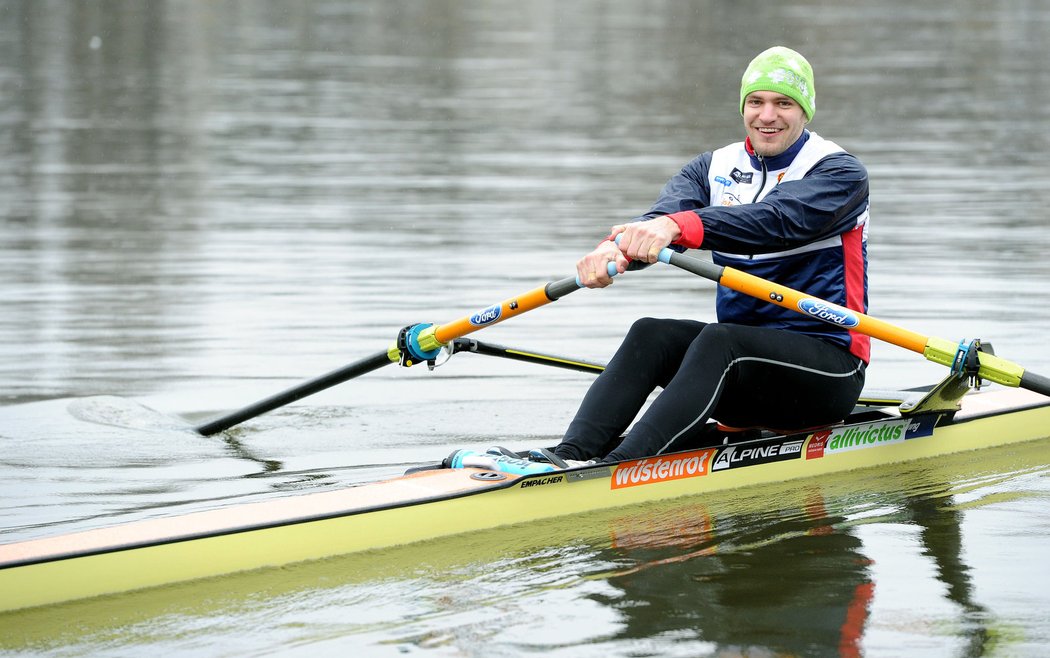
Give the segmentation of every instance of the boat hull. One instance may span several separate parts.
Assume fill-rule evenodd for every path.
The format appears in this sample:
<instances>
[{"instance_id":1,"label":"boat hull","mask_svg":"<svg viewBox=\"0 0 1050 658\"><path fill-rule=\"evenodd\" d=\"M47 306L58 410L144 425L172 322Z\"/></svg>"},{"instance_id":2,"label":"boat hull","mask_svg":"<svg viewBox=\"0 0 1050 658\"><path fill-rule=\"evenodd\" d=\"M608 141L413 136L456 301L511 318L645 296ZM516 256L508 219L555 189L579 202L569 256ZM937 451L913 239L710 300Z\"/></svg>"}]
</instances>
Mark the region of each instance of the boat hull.
<instances>
[{"instance_id":1,"label":"boat hull","mask_svg":"<svg viewBox=\"0 0 1050 658\"><path fill-rule=\"evenodd\" d=\"M0 546L0 611L19 609L384 548L458 534L611 508L825 475L857 469L883 467L967 451L998 447L1050 437L1050 399L1018 389L1004 389L965 396L961 412L902 416L894 407L870 412L841 427L700 449L648 459L522 477L477 469L434 469L334 492L314 493Z\"/></svg>"}]
</instances>

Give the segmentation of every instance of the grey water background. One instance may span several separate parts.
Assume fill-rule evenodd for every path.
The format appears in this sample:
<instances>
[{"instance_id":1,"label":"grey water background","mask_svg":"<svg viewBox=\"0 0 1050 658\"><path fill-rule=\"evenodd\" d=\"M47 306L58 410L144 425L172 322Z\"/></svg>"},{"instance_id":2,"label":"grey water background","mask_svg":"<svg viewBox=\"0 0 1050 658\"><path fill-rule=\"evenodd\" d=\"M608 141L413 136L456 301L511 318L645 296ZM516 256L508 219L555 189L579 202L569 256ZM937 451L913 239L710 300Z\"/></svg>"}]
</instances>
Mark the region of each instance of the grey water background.
<instances>
[{"instance_id":1,"label":"grey water background","mask_svg":"<svg viewBox=\"0 0 1050 658\"><path fill-rule=\"evenodd\" d=\"M188 427L385 348L403 325L452 320L572 272L574 262L616 223L646 210L664 180L697 153L739 139L738 78L751 55L778 42L803 50L817 71L818 109L812 128L861 157L872 175L871 314L924 334L992 341L998 353L1042 374L1050 372L1045 328L1050 317L1050 72L1050 6L1036 0L847 3L805 2L409 2L2 1L0 14L0 542L375 480L464 447L527 447L556 440L590 381L587 375L461 354L434 370L386 368L207 439ZM1050 449L1044 443L896 469L614 512L124 597L0 616L0 652L21 655L337 655L703 655L1038 656L1050 648L1050 579L1045 575ZM711 283L655 266L601 291L583 291L476 335L486 341L602 361L638 315L711 318ZM897 347L877 345L868 384L889 389L932 383L943 369Z\"/></svg>"}]
</instances>

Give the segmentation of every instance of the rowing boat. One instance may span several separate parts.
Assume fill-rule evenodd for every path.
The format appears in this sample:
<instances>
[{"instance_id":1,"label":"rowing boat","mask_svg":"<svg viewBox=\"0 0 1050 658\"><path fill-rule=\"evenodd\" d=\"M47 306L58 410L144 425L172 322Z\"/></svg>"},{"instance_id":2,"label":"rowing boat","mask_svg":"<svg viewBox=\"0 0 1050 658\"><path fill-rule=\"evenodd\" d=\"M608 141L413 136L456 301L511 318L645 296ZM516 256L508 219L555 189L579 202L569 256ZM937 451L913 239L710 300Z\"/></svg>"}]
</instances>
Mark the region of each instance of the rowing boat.
<instances>
[{"instance_id":1,"label":"rowing boat","mask_svg":"<svg viewBox=\"0 0 1050 658\"><path fill-rule=\"evenodd\" d=\"M595 465L524 476L477 468L422 467L395 478L334 491L300 495L8 544L0 546L0 610L5 611L86 598L414 543L441 537L605 509L704 494L866 468L875 468L1050 437L1050 398L1021 389L997 388L971 391L965 378L954 374L925 392L869 394L847 422L813 431L785 435L766 432L745 440L718 443L647 459Z\"/></svg>"},{"instance_id":2,"label":"rowing boat","mask_svg":"<svg viewBox=\"0 0 1050 658\"><path fill-rule=\"evenodd\" d=\"M482 468L444 468L442 463L415 469L400 477L330 492L315 493L0 545L0 611L38 606L420 542L436 538L612 508L889 465L1050 437L1050 379L997 356L978 340L954 342L917 333L742 272L664 249L659 260L749 295L821 319L911 350L950 368L950 374L938 384L918 393L868 393L845 423L810 431L784 434L758 430L652 458L521 475ZM434 360L441 350L474 352L598 373L602 365L485 345L463 336L554 301L582 287L579 281L569 276L444 325L418 324L402 329L394 346L195 428L206 436L393 362L407 367ZM987 380L1010 388L979 390ZM709 436L721 436L715 425Z\"/></svg>"}]
</instances>

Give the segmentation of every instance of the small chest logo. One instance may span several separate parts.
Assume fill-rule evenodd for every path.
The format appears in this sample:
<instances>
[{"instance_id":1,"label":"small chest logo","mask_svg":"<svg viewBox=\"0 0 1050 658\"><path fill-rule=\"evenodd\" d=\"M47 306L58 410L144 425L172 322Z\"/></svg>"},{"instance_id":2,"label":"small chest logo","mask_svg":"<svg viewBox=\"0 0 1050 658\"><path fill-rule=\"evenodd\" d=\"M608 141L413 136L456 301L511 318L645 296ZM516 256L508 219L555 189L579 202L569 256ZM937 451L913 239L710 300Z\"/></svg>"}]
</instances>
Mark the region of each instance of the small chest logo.
<instances>
[{"instance_id":1,"label":"small chest logo","mask_svg":"<svg viewBox=\"0 0 1050 658\"><path fill-rule=\"evenodd\" d=\"M732 179L738 183L743 184L751 184L753 177L753 172L748 172L746 173L735 167L730 174Z\"/></svg>"}]
</instances>

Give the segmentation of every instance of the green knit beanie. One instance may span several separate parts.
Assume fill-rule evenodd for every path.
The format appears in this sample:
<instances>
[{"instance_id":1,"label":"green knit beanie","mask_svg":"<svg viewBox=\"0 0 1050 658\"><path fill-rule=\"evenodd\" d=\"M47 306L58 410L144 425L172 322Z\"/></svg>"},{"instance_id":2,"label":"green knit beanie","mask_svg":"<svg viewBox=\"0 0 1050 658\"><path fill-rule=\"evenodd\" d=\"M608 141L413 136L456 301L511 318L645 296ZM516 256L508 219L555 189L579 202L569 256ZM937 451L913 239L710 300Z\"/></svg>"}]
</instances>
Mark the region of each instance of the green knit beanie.
<instances>
[{"instance_id":1,"label":"green knit beanie","mask_svg":"<svg viewBox=\"0 0 1050 658\"><path fill-rule=\"evenodd\" d=\"M742 114L747 95L755 91L770 91L782 94L793 99L801 106L808 120L812 120L815 110L815 86L812 68L806 59L794 50L777 45L762 52L751 61L742 78L740 100L740 109Z\"/></svg>"}]
</instances>

